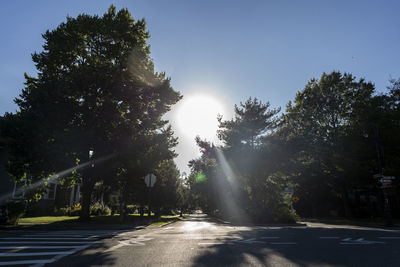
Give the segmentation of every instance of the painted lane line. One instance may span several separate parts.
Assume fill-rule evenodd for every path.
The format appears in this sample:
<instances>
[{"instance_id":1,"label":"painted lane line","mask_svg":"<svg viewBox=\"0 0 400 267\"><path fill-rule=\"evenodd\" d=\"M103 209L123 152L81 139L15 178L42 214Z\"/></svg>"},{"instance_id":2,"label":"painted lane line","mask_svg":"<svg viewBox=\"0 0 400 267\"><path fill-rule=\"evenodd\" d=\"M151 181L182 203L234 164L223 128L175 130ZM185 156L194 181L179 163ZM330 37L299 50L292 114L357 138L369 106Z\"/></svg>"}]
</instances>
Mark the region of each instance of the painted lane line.
<instances>
[{"instance_id":1,"label":"painted lane line","mask_svg":"<svg viewBox=\"0 0 400 267\"><path fill-rule=\"evenodd\" d=\"M219 245L228 244L230 243L216 242L201 242L203 243L198 243L198 245Z\"/></svg>"},{"instance_id":2,"label":"painted lane line","mask_svg":"<svg viewBox=\"0 0 400 267\"><path fill-rule=\"evenodd\" d=\"M321 239L338 239L341 237L318 237Z\"/></svg>"},{"instance_id":3,"label":"painted lane line","mask_svg":"<svg viewBox=\"0 0 400 267\"><path fill-rule=\"evenodd\" d=\"M49 237L44 238L42 237L9 237L5 238L0 238L0 240L97 240L93 238L85 238L71 237L67 238Z\"/></svg>"},{"instance_id":4,"label":"painted lane line","mask_svg":"<svg viewBox=\"0 0 400 267\"><path fill-rule=\"evenodd\" d=\"M0 257L18 257L35 256L39 256L58 255L69 255L76 252L76 250L71 250L73 251L67 251L49 252L35 252L17 253L0 253Z\"/></svg>"},{"instance_id":5,"label":"painted lane line","mask_svg":"<svg viewBox=\"0 0 400 267\"><path fill-rule=\"evenodd\" d=\"M118 240L119 244L118 244L104 251L106 252L110 252L125 246L145 246L146 244L142 242L151 240L154 238L146 238L142 236L138 236L140 237L124 240Z\"/></svg>"},{"instance_id":6,"label":"painted lane line","mask_svg":"<svg viewBox=\"0 0 400 267\"><path fill-rule=\"evenodd\" d=\"M13 249L83 249L89 247L87 246L0 246L0 250L3 249L8 249L6 250Z\"/></svg>"},{"instance_id":7,"label":"painted lane line","mask_svg":"<svg viewBox=\"0 0 400 267\"><path fill-rule=\"evenodd\" d=\"M22 265L39 264L44 264L51 263L57 260L53 259L46 259L44 260L30 260L12 261L0 262L0 265Z\"/></svg>"},{"instance_id":8,"label":"painted lane line","mask_svg":"<svg viewBox=\"0 0 400 267\"><path fill-rule=\"evenodd\" d=\"M340 244L345 245L350 245L357 244L355 245L376 244L385 244L385 242L375 241L364 240L364 238L360 238L352 240L352 238L346 238L341 241Z\"/></svg>"},{"instance_id":9,"label":"painted lane line","mask_svg":"<svg viewBox=\"0 0 400 267\"><path fill-rule=\"evenodd\" d=\"M27 234L22 236L52 236L69 237L91 237L95 236L98 237L101 235L95 234L71 234L67 235L63 234L51 233L45 234L46 233L42 234Z\"/></svg>"},{"instance_id":10,"label":"painted lane line","mask_svg":"<svg viewBox=\"0 0 400 267\"><path fill-rule=\"evenodd\" d=\"M272 242L269 244L278 245L295 245L298 243L294 242Z\"/></svg>"},{"instance_id":11,"label":"painted lane line","mask_svg":"<svg viewBox=\"0 0 400 267\"><path fill-rule=\"evenodd\" d=\"M49 242L43 241L0 241L0 244L91 244L101 242L99 241L90 242L82 241L47 241Z\"/></svg>"},{"instance_id":12,"label":"painted lane line","mask_svg":"<svg viewBox=\"0 0 400 267\"><path fill-rule=\"evenodd\" d=\"M121 243L119 244L114 246L104 251L105 253L114 251L115 250L124 246L126 246L126 245Z\"/></svg>"}]
</instances>

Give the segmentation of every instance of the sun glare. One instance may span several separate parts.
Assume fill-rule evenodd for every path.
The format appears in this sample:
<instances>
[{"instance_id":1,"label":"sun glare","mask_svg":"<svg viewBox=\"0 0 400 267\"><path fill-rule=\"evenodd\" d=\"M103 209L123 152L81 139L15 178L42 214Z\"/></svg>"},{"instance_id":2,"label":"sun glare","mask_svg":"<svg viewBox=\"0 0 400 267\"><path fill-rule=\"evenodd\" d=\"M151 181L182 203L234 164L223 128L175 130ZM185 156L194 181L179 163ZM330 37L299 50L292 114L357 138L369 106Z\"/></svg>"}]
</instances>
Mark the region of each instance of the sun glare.
<instances>
[{"instance_id":1,"label":"sun glare","mask_svg":"<svg viewBox=\"0 0 400 267\"><path fill-rule=\"evenodd\" d=\"M217 115L220 114L224 115L224 106L217 98L210 95L193 95L184 98L177 114L177 120L179 128L186 137L193 138L198 135L202 138L205 138L209 140L216 140L216 133L218 126Z\"/></svg>"}]
</instances>

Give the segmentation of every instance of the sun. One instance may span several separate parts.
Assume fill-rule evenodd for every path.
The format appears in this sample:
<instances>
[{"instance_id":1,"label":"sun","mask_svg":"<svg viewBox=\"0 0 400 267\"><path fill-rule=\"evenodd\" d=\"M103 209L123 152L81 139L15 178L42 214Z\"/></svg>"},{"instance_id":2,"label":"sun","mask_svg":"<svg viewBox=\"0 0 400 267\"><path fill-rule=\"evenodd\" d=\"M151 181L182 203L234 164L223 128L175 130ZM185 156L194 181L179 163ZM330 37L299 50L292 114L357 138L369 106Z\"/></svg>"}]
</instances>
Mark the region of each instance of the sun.
<instances>
[{"instance_id":1,"label":"sun","mask_svg":"<svg viewBox=\"0 0 400 267\"><path fill-rule=\"evenodd\" d=\"M223 103L216 97L209 95L203 94L201 95L190 95L184 98L180 107L177 113L177 122L180 130L187 138L193 138L198 135L203 139L206 139L211 141L216 140L216 133L218 126L217 115L219 114L223 115L225 112Z\"/></svg>"}]
</instances>

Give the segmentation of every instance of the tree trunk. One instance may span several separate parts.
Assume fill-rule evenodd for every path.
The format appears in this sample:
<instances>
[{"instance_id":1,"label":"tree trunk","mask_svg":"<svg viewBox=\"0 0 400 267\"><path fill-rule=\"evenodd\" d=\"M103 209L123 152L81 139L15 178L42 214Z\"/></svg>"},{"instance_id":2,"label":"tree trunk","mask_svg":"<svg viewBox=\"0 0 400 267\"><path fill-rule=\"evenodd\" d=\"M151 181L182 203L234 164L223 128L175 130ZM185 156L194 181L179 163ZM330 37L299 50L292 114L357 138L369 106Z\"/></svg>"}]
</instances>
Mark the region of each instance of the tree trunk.
<instances>
[{"instance_id":1,"label":"tree trunk","mask_svg":"<svg viewBox=\"0 0 400 267\"><path fill-rule=\"evenodd\" d=\"M353 218L352 213L350 205L349 197L347 187L345 184L343 184L342 189L342 197L344 209L346 219L347 218Z\"/></svg>"},{"instance_id":2,"label":"tree trunk","mask_svg":"<svg viewBox=\"0 0 400 267\"><path fill-rule=\"evenodd\" d=\"M86 177L88 178L84 178L82 184L82 199L81 204L82 202L82 209L81 211L80 218L78 218L82 221L89 221L90 219L90 211L91 197L94 185L90 178Z\"/></svg>"},{"instance_id":3,"label":"tree trunk","mask_svg":"<svg viewBox=\"0 0 400 267\"><path fill-rule=\"evenodd\" d=\"M120 203L120 221L121 223L125 221L126 219L127 211L126 207L127 199L127 186L124 186L123 190L122 188Z\"/></svg>"}]
</instances>

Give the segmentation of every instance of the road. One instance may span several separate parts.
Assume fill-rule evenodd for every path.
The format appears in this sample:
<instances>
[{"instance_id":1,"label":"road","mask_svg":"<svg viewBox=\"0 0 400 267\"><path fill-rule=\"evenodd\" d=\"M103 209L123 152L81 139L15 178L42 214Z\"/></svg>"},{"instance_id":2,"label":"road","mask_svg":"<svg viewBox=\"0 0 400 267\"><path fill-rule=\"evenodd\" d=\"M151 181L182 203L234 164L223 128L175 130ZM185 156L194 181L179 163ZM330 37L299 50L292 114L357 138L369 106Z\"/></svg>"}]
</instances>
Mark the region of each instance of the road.
<instances>
[{"instance_id":1,"label":"road","mask_svg":"<svg viewBox=\"0 0 400 267\"><path fill-rule=\"evenodd\" d=\"M23 260L27 261L37 260L29 265L38 266L61 266L400 266L400 231L360 227L340 226L321 224L310 224L306 226L236 226L215 221L203 214L199 213L187 217L183 220L163 227L141 227L131 230L117 230L55 231L13 234L0 238L0 248L3 252L6 247L20 247L7 252L0 253L0 265ZM32 249L31 245L47 247L51 246L72 247L68 249ZM29 253L24 256L9 256L13 253ZM31 252L42 252L43 256L32 256ZM64 251L64 254L47 254L58 251ZM33 243L15 243L16 241L23 242L29 241Z\"/></svg>"}]
</instances>

